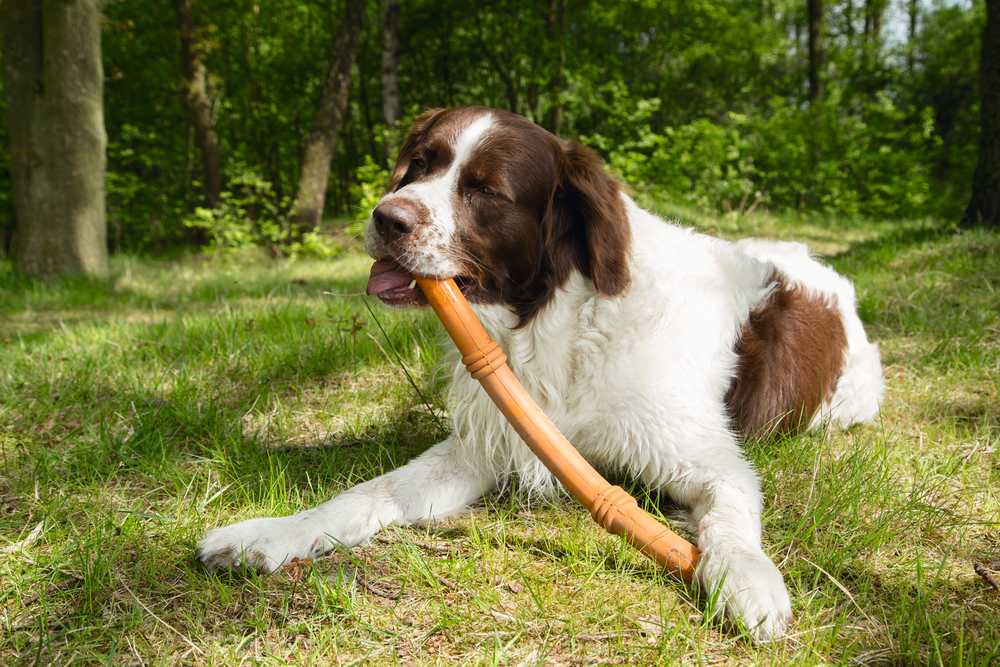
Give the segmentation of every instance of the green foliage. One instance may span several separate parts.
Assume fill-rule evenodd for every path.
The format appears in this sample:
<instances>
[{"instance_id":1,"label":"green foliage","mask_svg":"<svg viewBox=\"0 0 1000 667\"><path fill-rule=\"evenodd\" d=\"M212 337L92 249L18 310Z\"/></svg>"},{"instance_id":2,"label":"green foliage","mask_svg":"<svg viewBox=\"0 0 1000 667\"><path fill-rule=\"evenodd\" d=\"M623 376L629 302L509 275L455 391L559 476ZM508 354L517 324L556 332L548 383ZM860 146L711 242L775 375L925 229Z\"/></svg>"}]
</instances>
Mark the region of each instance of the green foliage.
<instances>
[{"instance_id":1,"label":"green foliage","mask_svg":"<svg viewBox=\"0 0 1000 667\"><path fill-rule=\"evenodd\" d=\"M806 11L803 2L712 2L708 0L626 0L618 3L499 0L471 5L464 0L411 0L403 5L400 21L400 91L405 118L395 132L386 131L381 109L380 2L367 0L369 17L361 41L347 109L332 160L326 214L362 218L383 185L383 157L416 115L426 108L478 104L516 111L551 130L556 108L563 109L561 135L595 146L610 167L638 192L711 211L744 210L758 203L777 209L897 218L938 214L956 218L968 197L978 140L978 53L984 21L983 3L921 3L916 38L899 42L865 33L865 11L888 12L886 3L825 3L825 97L809 103ZM269 183L275 203L294 196L301 158L345 0L323 3L312 0L207 0L194 5L200 51L208 72L208 91L223 155L223 189L240 190L240 172L250 170ZM105 5L103 39L108 160L108 221L113 250L165 250L196 238L182 221L205 218L200 156L186 110L175 16L170 4L133 0ZM13 229L6 128L0 123L0 232L9 243Z\"/></svg>"},{"instance_id":2,"label":"green foliage","mask_svg":"<svg viewBox=\"0 0 1000 667\"><path fill-rule=\"evenodd\" d=\"M922 14L923 25L914 46L915 71L903 80L903 89L914 105L927 107L933 110L934 132L940 141L939 149L931 155L933 172L931 182L937 196L947 204L942 213L955 218L960 217L961 209L969 200L971 182L978 155L979 117L979 53L985 21L984 3L974 2L968 8L958 4L935 3L934 8Z\"/></svg>"},{"instance_id":3,"label":"green foliage","mask_svg":"<svg viewBox=\"0 0 1000 667\"><path fill-rule=\"evenodd\" d=\"M933 119L930 110L901 109L884 93L862 103L855 114L843 114L840 92L834 88L827 98L812 108L792 105L782 98L772 98L767 115L756 116L748 122L755 167L772 203L778 207L817 209L830 213L896 218L927 213L931 183L925 156L933 153L939 142L933 135Z\"/></svg>"},{"instance_id":4,"label":"green foliage","mask_svg":"<svg viewBox=\"0 0 1000 667\"><path fill-rule=\"evenodd\" d=\"M221 194L218 206L214 209L196 207L193 215L184 220L184 226L205 231L209 242L209 249L216 255L239 253L253 246L264 246L276 254L293 260L303 257L325 258L335 255L337 251L324 240L317 229L299 235L292 227L287 214L290 204L287 198L277 201L271 184L254 171L243 169L230 178L229 189Z\"/></svg>"},{"instance_id":5,"label":"green foliage","mask_svg":"<svg viewBox=\"0 0 1000 667\"><path fill-rule=\"evenodd\" d=\"M348 226L347 231L353 235L359 235L363 233L367 218L387 189L391 174L388 168L381 165L369 155L366 155L364 164L355 171L356 180L351 186L350 191L353 201L357 202L357 206L361 215Z\"/></svg>"},{"instance_id":6,"label":"green foliage","mask_svg":"<svg viewBox=\"0 0 1000 667\"><path fill-rule=\"evenodd\" d=\"M105 123L108 135L107 158L107 212L111 248L119 251L166 250L190 238L181 221L205 198L197 186L200 161L189 130L180 81L179 41L176 35L176 19L171 5L143 0L109 4L102 7L102 51L105 75Z\"/></svg>"},{"instance_id":7,"label":"green foliage","mask_svg":"<svg viewBox=\"0 0 1000 667\"><path fill-rule=\"evenodd\" d=\"M107 149L108 169L106 182L107 216L110 241L113 248L120 250L162 248L183 239L183 228L174 223L187 214L188 208L199 200L197 191L172 178L171 163L177 160L173 152L176 148L153 126L145 130L125 122L114 135L110 136ZM163 187L151 187L153 183Z\"/></svg>"},{"instance_id":8,"label":"green foliage","mask_svg":"<svg viewBox=\"0 0 1000 667\"><path fill-rule=\"evenodd\" d=\"M609 166L628 183L655 198L665 198L706 209L714 209L733 199L739 200L754 190L752 157L748 153L746 140L739 133L739 126L746 120L737 114L731 114L731 124L721 125L703 119L675 128L666 126L660 134L650 130L649 119L661 104L658 99L631 101L624 92L624 86L606 87L612 92L616 106L627 111L619 115L619 122L610 129L622 139L613 142L599 133L580 140L607 155Z\"/></svg>"},{"instance_id":9,"label":"green foliage","mask_svg":"<svg viewBox=\"0 0 1000 667\"><path fill-rule=\"evenodd\" d=\"M833 88L825 99L814 105L793 105L784 97L771 98L767 113L750 116L730 112L722 124L703 118L684 125L653 131L649 120L662 104L659 99L634 99L620 83L602 87L603 98L592 99L591 107L615 108L619 112L607 130L613 138L599 134L579 138L605 155L612 170L638 190L656 199L666 199L711 211L726 210L764 202L779 208L813 209L830 213L895 218L919 215L927 211L931 187L925 156L936 151L941 141L935 136L932 109L901 109L883 92L859 105L856 114L843 114L841 90Z\"/></svg>"}]
</instances>

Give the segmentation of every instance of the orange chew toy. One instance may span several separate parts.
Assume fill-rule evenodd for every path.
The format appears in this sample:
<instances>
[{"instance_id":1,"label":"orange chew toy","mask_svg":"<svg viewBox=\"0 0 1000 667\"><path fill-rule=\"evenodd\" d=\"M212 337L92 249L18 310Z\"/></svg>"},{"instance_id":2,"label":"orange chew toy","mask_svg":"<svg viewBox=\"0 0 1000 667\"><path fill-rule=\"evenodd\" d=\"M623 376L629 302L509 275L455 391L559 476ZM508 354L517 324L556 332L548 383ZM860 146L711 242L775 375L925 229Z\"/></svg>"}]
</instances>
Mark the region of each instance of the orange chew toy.
<instances>
[{"instance_id":1,"label":"orange chew toy","mask_svg":"<svg viewBox=\"0 0 1000 667\"><path fill-rule=\"evenodd\" d=\"M590 512L595 521L613 534L625 537L633 546L686 583L692 581L699 556L697 548L665 527L638 506L634 498L618 486L613 486L594 470L545 415L518 381L505 363L506 358L496 341L490 339L452 279L437 280L414 276L416 281L463 356L462 360L474 379L479 380L487 393L531 450L557 478Z\"/></svg>"}]
</instances>

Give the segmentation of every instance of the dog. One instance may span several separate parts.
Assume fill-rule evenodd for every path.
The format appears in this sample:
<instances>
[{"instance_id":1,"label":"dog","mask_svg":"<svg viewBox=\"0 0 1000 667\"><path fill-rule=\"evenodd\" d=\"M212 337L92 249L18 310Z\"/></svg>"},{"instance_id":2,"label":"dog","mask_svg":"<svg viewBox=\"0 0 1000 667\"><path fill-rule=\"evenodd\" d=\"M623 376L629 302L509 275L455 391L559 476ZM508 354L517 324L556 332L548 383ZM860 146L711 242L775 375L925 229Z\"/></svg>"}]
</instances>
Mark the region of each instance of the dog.
<instances>
[{"instance_id":1,"label":"dog","mask_svg":"<svg viewBox=\"0 0 1000 667\"><path fill-rule=\"evenodd\" d=\"M740 450L741 442L790 434L821 425L843 428L875 418L885 390L878 346L869 342L856 309L852 283L812 257L805 245L754 240L730 243L671 224L640 208L605 171L593 150L555 136L517 114L479 107L428 111L417 119L402 144L387 193L372 212L364 235L367 250L375 260L366 290L393 308L413 308L428 304L412 277L454 278L488 332L504 348L511 369L544 412L583 455L600 470L625 473L675 500L698 530L697 584L762 642L783 636L793 614L782 575L762 549L762 496L757 475ZM207 532L196 557L209 568L249 568L271 573L290 561L365 542L385 526L452 515L516 476L520 488L542 493L554 488L553 477L523 443L451 350L453 434L403 467L352 488L317 507L289 517L253 519Z\"/></svg>"}]
</instances>

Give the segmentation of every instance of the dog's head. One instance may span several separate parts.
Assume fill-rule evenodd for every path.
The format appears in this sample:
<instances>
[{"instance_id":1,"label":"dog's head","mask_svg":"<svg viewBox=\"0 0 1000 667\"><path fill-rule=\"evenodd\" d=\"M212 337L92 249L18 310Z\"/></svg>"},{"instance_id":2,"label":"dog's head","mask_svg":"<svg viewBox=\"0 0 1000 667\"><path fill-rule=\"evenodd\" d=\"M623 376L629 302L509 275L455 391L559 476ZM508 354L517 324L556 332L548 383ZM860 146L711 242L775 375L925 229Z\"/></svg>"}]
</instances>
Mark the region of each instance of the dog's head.
<instances>
[{"instance_id":1,"label":"dog's head","mask_svg":"<svg viewBox=\"0 0 1000 667\"><path fill-rule=\"evenodd\" d=\"M373 211L365 233L366 249L376 260L367 289L387 304L403 307L427 304L421 292L413 283L412 274L438 279L453 278L472 304L503 304L517 314L521 326L538 314L575 270L592 280L598 292L610 297L626 293L630 282L628 259L631 237L624 202L617 183L606 175L595 152L574 142L561 140L517 114L479 107L467 107L447 110L430 110L418 118L403 142L387 194Z\"/></svg>"}]
</instances>

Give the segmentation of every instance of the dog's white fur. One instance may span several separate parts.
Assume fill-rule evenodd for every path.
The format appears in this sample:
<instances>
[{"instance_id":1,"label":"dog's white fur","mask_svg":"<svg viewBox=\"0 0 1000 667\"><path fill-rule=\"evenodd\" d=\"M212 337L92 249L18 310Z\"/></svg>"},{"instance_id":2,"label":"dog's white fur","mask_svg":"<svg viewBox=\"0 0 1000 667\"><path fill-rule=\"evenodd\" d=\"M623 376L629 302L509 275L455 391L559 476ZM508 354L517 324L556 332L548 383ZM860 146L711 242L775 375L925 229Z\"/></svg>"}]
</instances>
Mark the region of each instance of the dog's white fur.
<instances>
[{"instance_id":1,"label":"dog's white fur","mask_svg":"<svg viewBox=\"0 0 1000 667\"><path fill-rule=\"evenodd\" d=\"M727 609L764 641L782 635L793 613L781 574L762 549L762 498L756 474L741 452L723 402L737 363L733 345L752 308L768 295L767 278L776 266L794 282L827 297L840 310L848 340L847 360L833 399L812 420L844 427L875 417L884 391L878 347L869 342L855 310L855 294L850 282L811 258L805 245L749 240L731 244L665 222L625 199L632 234L631 287L625 298L600 296L591 281L576 273L541 313L518 330L516 317L500 305L475 308L482 323L505 350L510 367L541 408L588 460L601 469L627 472L676 499L698 527L701 558L696 577L704 588L717 594ZM338 545L349 547L364 542L386 525L414 522L455 513L516 474L520 487L542 492L553 487L553 477L531 453L452 352L454 434L403 467L351 489L320 506L289 517L256 519L210 531L201 542L199 556L209 567L247 565L271 572L295 557L316 556ZM386 197L426 198L439 241L407 268L436 276L448 263L455 230L447 211L461 162L472 153L463 149L452 168L434 182L416 183ZM456 145L479 142L489 131L489 116L456 138ZM370 230L366 241L374 255L381 251L379 237Z\"/></svg>"}]
</instances>

